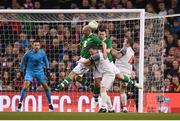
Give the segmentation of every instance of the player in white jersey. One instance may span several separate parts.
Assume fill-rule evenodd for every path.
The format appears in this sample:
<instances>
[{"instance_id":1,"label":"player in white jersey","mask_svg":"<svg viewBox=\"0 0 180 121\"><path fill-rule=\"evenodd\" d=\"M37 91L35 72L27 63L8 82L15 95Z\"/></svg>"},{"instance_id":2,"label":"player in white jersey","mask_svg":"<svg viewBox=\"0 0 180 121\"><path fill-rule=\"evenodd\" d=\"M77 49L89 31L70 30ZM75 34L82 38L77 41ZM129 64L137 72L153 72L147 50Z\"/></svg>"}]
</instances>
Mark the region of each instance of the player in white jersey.
<instances>
[{"instance_id":1,"label":"player in white jersey","mask_svg":"<svg viewBox=\"0 0 180 121\"><path fill-rule=\"evenodd\" d=\"M111 50L115 50L113 49L112 48L111 40L110 39L106 37L106 29L104 28L99 28L98 35L98 36L100 39L102 41L107 44L106 45L105 50L107 54L107 56L112 65L112 66L108 68L113 69L116 76L116 80L122 81L126 83L128 83L135 86L135 87L139 88L139 84L137 83L136 83L129 78L129 76L126 76L126 74L121 73L118 68L117 68L113 62L113 57L111 53ZM102 75L95 67L93 70L93 74L94 84L96 88L101 86L97 86L100 85L100 82ZM107 103L108 107L108 112L112 113L113 112L114 112L110 98L109 96L108 99ZM94 104L93 108L96 108L98 103L98 99L99 93L97 93L95 92L96 90L94 92ZM122 56L123 52L124 54L124 49L120 50L122 51L115 51L117 52L116 55L118 57Z\"/></svg>"},{"instance_id":2,"label":"player in white jersey","mask_svg":"<svg viewBox=\"0 0 180 121\"><path fill-rule=\"evenodd\" d=\"M133 64L134 56L134 52L130 45L129 40L125 38L123 43L123 47L121 51L124 51L121 57L117 59L116 59L115 63L116 67L117 67L119 68L121 73L123 73L127 75L131 75L133 67L132 64Z\"/></svg>"},{"instance_id":3,"label":"player in white jersey","mask_svg":"<svg viewBox=\"0 0 180 121\"><path fill-rule=\"evenodd\" d=\"M130 79L133 67L132 64L133 64L134 56L134 52L132 48L131 49L132 41L130 38L125 38L123 43L123 47L120 52L122 53L119 55L118 56L120 57L117 57L115 63L116 67L118 67L118 69L119 69L121 73L127 75ZM120 84L121 99L122 105L122 111L124 112L128 112L126 107L127 103L127 96L125 90L126 92L126 87L128 85L122 82Z\"/></svg>"},{"instance_id":4,"label":"player in white jersey","mask_svg":"<svg viewBox=\"0 0 180 121\"><path fill-rule=\"evenodd\" d=\"M89 52L91 55L91 59L90 57L89 61L78 61L81 63L89 65L90 63L94 63L94 64L96 68L100 73L101 74L102 74L100 86L100 90L102 101L102 105L99 111L100 112L106 112L106 104L109 96L108 96L107 92L111 87L115 78L115 76L114 69L110 67L112 67L112 62L111 64L108 58L107 59L107 54L105 50L104 49L106 45L103 41L102 43L103 49L103 54L100 49L99 51L97 47L97 46L93 44L87 48L89 48Z\"/></svg>"}]
</instances>

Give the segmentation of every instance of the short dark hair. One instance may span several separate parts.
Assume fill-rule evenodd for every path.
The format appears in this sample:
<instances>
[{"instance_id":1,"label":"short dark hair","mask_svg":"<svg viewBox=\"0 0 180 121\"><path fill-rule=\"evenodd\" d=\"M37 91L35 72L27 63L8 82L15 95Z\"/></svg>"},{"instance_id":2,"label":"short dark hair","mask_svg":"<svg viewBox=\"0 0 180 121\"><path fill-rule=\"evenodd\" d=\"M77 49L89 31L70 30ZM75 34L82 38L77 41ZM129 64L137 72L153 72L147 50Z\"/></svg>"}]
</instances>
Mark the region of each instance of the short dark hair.
<instances>
[{"instance_id":1,"label":"short dark hair","mask_svg":"<svg viewBox=\"0 0 180 121\"><path fill-rule=\"evenodd\" d=\"M97 44L93 43L88 46L87 47L88 51L89 49L93 49L97 50L98 48Z\"/></svg>"},{"instance_id":2,"label":"short dark hair","mask_svg":"<svg viewBox=\"0 0 180 121\"><path fill-rule=\"evenodd\" d=\"M40 40L39 39L35 39L33 42L33 43L38 42L40 43Z\"/></svg>"},{"instance_id":3,"label":"short dark hair","mask_svg":"<svg viewBox=\"0 0 180 121\"><path fill-rule=\"evenodd\" d=\"M106 32L106 27L104 26L100 26L98 30L98 31L102 32Z\"/></svg>"}]
</instances>

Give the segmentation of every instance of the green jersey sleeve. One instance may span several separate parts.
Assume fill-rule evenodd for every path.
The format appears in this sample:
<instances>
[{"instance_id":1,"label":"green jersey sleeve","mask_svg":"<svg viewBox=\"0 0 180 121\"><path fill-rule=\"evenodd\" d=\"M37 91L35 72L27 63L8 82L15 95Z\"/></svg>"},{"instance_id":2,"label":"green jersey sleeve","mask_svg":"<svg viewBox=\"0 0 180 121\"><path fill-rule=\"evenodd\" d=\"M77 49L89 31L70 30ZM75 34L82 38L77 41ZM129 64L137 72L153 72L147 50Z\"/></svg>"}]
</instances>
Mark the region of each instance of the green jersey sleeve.
<instances>
[{"instance_id":1,"label":"green jersey sleeve","mask_svg":"<svg viewBox=\"0 0 180 121\"><path fill-rule=\"evenodd\" d=\"M111 48L112 48L112 43L110 39L108 38L106 38L105 42L108 49Z\"/></svg>"},{"instance_id":2,"label":"green jersey sleeve","mask_svg":"<svg viewBox=\"0 0 180 121\"><path fill-rule=\"evenodd\" d=\"M81 42L81 49L80 56L84 58L89 58L90 56L89 52L87 47L93 43L96 44L101 50L102 45L101 47L101 41L97 36L92 34L93 35L91 35L87 37L82 37L80 44Z\"/></svg>"},{"instance_id":3,"label":"green jersey sleeve","mask_svg":"<svg viewBox=\"0 0 180 121\"><path fill-rule=\"evenodd\" d=\"M112 41L108 38L105 39L107 40L103 41L106 43L107 49L113 48L112 47ZM110 62L114 61L113 60L113 57L111 52L107 54L107 56Z\"/></svg>"}]
</instances>

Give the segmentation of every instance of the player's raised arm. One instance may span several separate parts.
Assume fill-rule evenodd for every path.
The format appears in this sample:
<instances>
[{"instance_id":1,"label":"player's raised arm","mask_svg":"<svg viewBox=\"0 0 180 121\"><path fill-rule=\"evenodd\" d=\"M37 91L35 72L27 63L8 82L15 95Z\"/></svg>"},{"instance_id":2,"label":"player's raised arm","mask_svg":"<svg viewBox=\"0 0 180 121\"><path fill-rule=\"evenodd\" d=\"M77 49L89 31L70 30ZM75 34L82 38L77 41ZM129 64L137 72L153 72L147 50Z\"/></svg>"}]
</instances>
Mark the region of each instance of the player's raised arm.
<instances>
[{"instance_id":1,"label":"player's raised arm","mask_svg":"<svg viewBox=\"0 0 180 121\"><path fill-rule=\"evenodd\" d=\"M127 49L128 48L124 47L119 51L115 50L117 49L112 48L111 52L114 58L118 59L122 57L122 56L126 54Z\"/></svg>"}]
</instances>

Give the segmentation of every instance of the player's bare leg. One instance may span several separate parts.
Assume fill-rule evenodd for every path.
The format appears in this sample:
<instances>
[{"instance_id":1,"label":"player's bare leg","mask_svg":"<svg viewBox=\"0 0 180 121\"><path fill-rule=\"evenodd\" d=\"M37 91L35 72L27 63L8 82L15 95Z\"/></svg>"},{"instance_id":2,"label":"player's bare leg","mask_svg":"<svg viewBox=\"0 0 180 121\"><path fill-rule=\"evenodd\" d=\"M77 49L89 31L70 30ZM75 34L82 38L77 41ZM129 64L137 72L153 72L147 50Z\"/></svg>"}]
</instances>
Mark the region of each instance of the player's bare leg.
<instances>
[{"instance_id":1,"label":"player's bare leg","mask_svg":"<svg viewBox=\"0 0 180 121\"><path fill-rule=\"evenodd\" d=\"M115 112L112 105L111 99L109 95L107 95L107 100L108 112L110 113L114 113Z\"/></svg>"},{"instance_id":2,"label":"player's bare leg","mask_svg":"<svg viewBox=\"0 0 180 121\"><path fill-rule=\"evenodd\" d=\"M65 86L69 84L69 82L70 82L76 78L78 76L75 72L71 71L68 76L63 79L63 80L57 87L58 90L62 90Z\"/></svg>"},{"instance_id":3,"label":"player's bare leg","mask_svg":"<svg viewBox=\"0 0 180 121\"><path fill-rule=\"evenodd\" d=\"M46 83L42 84L42 85L46 94L47 99L49 104L49 112L54 112L54 109L52 104L51 103L51 92L49 86L48 87L47 83Z\"/></svg>"},{"instance_id":4,"label":"player's bare leg","mask_svg":"<svg viewBox=\"0 0 180 121\"><path fill-rule=\"evenodd\" d=\"M26 94L26 91L29 89L30 81L26 81L25 80L24 85L21 91L21 95L20 100L18 106L17 112L21 112L22 102Z\"/></svg>"},{"instance_id":5,"label":"player's bare leg","mask_svg":"<svg viewBox=\"0 0 180 121\"><path fill-rule=\"evenodd\" d=\"M99 111L99 112L103 113L107 112L106 108L107 98L108 94L107 96L107 90L105 86L101 85L100 89L102 101L102 105Z\"/></svg>"},{"instance_id":6,"label":"player's bare leg","mask_svg":"<svg viewBox=\"0 0 180 121\"><path fill-rule=\"evenodd\" d=\"M139 88L137 89L142 89L142 86L138 83L137 82L132 80L127 76L121 73L117 73L119 74L116 74L116 78L117 80L121 80L121 81L129 84L134 86L135 87Z\"/></svg>"},{"instance_id":7,"label":"player's bare leg","mask_svg":"<svg viewBox=\"0 0 180 121\"><path fill-rule=\"evenodd\" d=\"M121 88L120 86L121 90L120 88L121 100L122 108L122 112L127 113L128 112L127 107L127 95L125 91L126 91L126 87L127 87L125 83L121 83Z\"/></svg>"}]
</instances>

